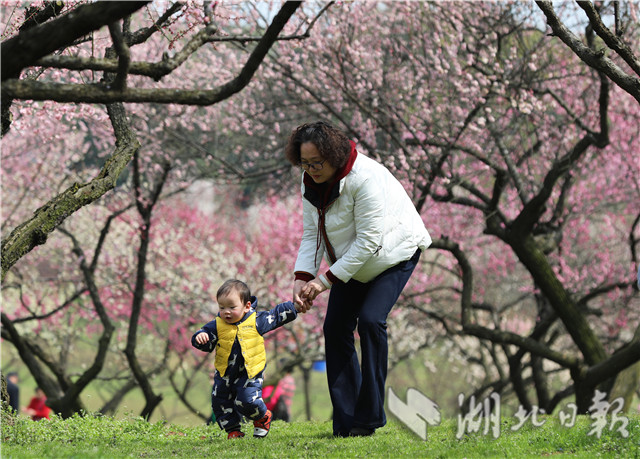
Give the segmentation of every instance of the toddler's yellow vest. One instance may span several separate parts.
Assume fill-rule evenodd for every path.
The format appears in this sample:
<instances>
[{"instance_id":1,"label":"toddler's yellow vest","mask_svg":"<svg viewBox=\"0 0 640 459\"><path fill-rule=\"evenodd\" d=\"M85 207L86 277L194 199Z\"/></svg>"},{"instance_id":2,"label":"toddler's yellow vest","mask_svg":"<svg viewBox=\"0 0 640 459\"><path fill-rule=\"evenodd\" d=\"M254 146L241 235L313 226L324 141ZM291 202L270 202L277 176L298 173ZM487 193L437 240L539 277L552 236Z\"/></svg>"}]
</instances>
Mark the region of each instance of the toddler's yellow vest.
<instances>
[{"instance_id":1,"label":"toddler's yellow vest","mask_svg":"<svg viewBox=\"0 0 640 459\"><path fill-rule=\"evenodd\" d=\"M215 361L215 366L220 375L224 376L226 372L231 351L234 342L237 336L245 363L245 367L249 378L253 378L266 367L266 354L263 337L258 332L256 328L256 318L257 314L253 311L246 320L238 325L227 324L222 318L216 316L216 323L218 338Z\"/></svg>"}]
</instances>

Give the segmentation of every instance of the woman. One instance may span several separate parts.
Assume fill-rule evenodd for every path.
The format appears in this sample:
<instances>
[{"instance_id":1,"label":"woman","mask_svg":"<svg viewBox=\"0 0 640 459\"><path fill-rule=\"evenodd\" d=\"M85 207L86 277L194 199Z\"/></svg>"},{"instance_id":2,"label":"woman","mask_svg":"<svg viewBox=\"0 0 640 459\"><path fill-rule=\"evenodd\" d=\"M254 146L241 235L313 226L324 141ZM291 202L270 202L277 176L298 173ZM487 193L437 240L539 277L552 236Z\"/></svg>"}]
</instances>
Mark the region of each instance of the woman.
<instances>
[{"instance_id":1,"label":"woman","mask_svg":"<svg viewBox=\"0 0 640 459\"><path fill-rule=\"evenodd\" d=\"M301 125L293 131L286 147L286 157L293 164L302 167L303 233L296 263L293 296L302 311L306 313L319 293L330 289L327 311L323 329L324 333L328 383L333 409L333 433L337 436L357 436L374 434L375 429L385 425L384 396L388 354L386 319L413 271L421 253L431 244L431 238L413 204L402 186L384 166L356 151L355 144L341 131L324 122ZM356 326L360 337L361 359L360 365L354 343L354 333ZM319 267L324 255L331 269L318 275Z\"/></svg>"}]
</instances>

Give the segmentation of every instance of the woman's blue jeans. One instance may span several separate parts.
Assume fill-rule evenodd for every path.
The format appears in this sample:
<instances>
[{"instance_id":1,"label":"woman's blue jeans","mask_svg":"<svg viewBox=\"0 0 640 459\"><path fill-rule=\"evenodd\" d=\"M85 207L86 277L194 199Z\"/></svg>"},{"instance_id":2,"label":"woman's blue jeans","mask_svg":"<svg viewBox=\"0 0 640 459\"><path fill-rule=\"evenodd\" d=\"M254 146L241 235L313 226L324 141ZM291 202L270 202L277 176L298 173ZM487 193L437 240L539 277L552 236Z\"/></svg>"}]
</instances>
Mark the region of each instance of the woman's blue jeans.
<instances>
[{"instance_id":1,"label":"woman's blue jeans","mask_svg":"<svg viewBox=\"0 0 640 459\"><path fill-rule=\"evenodd\" d=\"M415 268L422 252L419 248L410 260L405 261L385 271L367 284L352 280L346 283L337 283L332 286L323 329L325 340L328 385L333 408L333 435L347 436L353 427L374 429L386 425L384 407L385 385L387 374L388 346L387 339L387 317ZM359 363L354 340L354 333L356 327L360 338L361 363Z\"/></svg>"}]
</instances>

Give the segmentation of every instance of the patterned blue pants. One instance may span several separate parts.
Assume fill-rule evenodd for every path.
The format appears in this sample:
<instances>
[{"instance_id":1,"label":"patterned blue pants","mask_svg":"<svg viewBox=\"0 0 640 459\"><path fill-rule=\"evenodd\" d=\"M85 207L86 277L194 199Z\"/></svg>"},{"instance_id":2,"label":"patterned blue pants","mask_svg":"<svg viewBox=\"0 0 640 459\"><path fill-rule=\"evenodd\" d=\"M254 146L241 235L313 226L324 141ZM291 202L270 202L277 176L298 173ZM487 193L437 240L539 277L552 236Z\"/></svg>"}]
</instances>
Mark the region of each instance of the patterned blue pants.
<instances>
[{"instance_id":1,"label":"patterned blue pants","mask_svg":"<svg viewBox=\"0 0 640 459\"><path fill-rule=\"evenodd\" d=\"M254 378L248 378L246 371L240 372L236 377L230 376L221 377L217 370L214 377L212 396L212 408L220 428L226 431L234 430L240 423L243 415L252 420L259 420L266 414L267 408L262 398L263 371Z\"/></svg>"}]
</instances>

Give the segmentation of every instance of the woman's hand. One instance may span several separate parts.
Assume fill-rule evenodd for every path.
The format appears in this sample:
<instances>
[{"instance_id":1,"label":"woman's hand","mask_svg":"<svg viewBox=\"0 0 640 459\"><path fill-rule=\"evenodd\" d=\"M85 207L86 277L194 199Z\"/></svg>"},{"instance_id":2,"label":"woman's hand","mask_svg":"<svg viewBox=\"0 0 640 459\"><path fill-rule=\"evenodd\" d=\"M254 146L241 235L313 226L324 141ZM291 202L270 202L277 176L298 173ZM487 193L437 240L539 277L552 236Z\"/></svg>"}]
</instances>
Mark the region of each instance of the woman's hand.
<instances>
[{"instance_id":1,"label":"woman's hand","mask_svg":"<svg viewBox=\"0 0 640 459\"><path fill-rule=\"evenodd\" d=\"M293 302L295 303L297 312L306 313L310 309L313 304L313 301L302 294L302 289L305 287L306 283L304 280L296 280L294 283L293 298Z\"/></svg>"},{"instance_id":2,"label":"woman's hand","mask_svg":"<svg viewBox=\"0 0 640 459\"><path fill-rule=\"evenodd\" d=\"M302 298L306 298L308 300L313 301L319 294L327 289L322 282L318 279L313 279L305 284L301 290L300 294Z\"/></svg>"}]
</instances>

